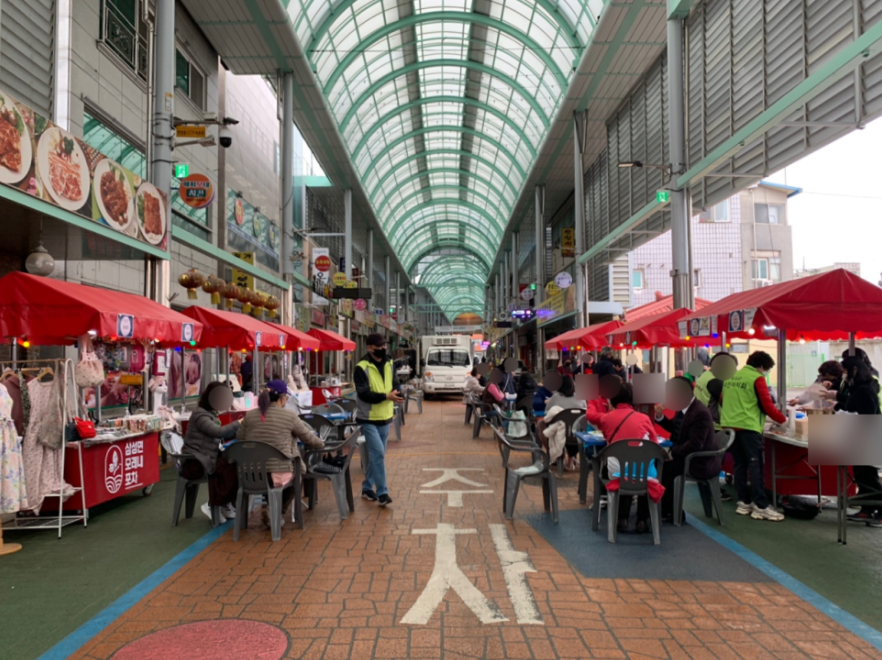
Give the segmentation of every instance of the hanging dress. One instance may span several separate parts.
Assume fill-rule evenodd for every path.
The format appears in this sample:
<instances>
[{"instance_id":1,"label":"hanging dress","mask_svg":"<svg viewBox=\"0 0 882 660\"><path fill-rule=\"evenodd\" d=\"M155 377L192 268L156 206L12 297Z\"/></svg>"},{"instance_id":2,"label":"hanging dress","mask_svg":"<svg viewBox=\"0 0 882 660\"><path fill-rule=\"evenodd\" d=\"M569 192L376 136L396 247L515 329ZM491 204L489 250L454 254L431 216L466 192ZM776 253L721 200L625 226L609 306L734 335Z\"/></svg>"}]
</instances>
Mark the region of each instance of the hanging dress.
<instances>
[{"instance_id":1,"label":"hanging dress","mask_svg":"<svg viewBox=\"0 0 882 660\"><path fill-rule=\"evenodd\" d=\"M28 509L38 513L46 496L63 491L68 495L73 492L70 486L64 482L62 472L62 449L52 448L48 444L57 444L63 429L62 404L59 379L48 382L32 380L26 384L30 402L30 414L23 443L23 453Z\"/></svg>"},{"instance_id":2,"label":"hanging dress","mask_svg":"<svg viewBox=\"0 0 882 660\"><path fill-rule=\"evenodd\" d=\"M27 502L22 453L22 442L16 431L16 427L12 418L13 400L5 386L0 383L0 513L14 513L27 508Z\"/></svg>"}]
</instances>

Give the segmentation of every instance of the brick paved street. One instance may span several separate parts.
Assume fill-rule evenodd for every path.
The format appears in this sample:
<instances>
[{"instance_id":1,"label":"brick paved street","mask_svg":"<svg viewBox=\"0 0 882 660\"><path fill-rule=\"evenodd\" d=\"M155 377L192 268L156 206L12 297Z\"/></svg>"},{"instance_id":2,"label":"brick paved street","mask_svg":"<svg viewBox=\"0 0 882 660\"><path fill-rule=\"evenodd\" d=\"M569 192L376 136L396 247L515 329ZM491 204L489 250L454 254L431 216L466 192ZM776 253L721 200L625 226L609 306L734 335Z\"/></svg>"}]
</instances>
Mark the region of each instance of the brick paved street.
<instances>
[{"instance_id":1,"label":"brick paved street","mask_svg":"<svg viewBox=\"0 0 882 660\"><path fill-rule=\"evenodd\" d=\"M358 499L355 514L341 523L327 483L320 483L320 501L315 511L306 513L304 531L286 522L281 542L274 543L256 521L234 544L231 530L70 657L106 660L128 645L117 658L157 657L147 650L148 634L187 623L227 619L261 622L280 628L290 640L285 655L257 632L251 641L252 657L362 660L487 658L538 659L622 658L722 659L877 658L878 651L775 582L669 581L663 573L651 580L634 579L626 573L609 579L584 578L524 517L541 512L541 492L536 486L521 489L514 521L507 524L501 511L503 477L498 453L487 429L476 442L463 422L463 406L452 400L425 402L423 414L409 414L401 443L391 440L387 461L392 505L386 509ZM481 597L465 601L450 588L425 624L401 622L424 613L414 608L436 566L436 544L444 543L439 524L455 527L455 552L439 553L440 565L458 567ZM526 572L527 593L513 589L502 569L512 558L498 551L491 525L503 525L515 552L526 552L536 572ZM219 623L216 635L181 634L176 658L224 658L224 622ZM560 484L561 509L579 509L575 476L567 474ZM494 492L462 495L462 508L448 505L449 494L420 494L421 490L490 490ZM455 473L482 487L450 479L430 488L421 487L450 473L423 468L473 468ZM727 578L726 561L732 554L719 545L719 578ZM483 604L503 622L481 623L477 613ZM537 607L541 622L519 623L532 606ZM638 550L650 556L658 550L649 542ZM188 640L197 646L195 655L184 655ZM357 488L363 475L356 465L352 475Z\"/></svg>"}]
</instances>

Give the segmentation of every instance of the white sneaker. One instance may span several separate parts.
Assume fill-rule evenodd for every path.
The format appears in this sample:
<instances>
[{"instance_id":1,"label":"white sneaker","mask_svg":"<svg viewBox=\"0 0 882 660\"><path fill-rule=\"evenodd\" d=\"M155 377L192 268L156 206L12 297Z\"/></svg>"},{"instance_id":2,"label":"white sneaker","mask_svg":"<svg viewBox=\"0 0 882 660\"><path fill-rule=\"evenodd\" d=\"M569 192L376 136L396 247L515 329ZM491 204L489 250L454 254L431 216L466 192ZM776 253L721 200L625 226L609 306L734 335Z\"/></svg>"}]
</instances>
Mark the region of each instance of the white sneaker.
<instances>
[{"instance_id":1,"label":"white sneaker","mask_svg":"<svg viewBox=\"0 0 882 660\"><path fill-rule=\"evenodd\" d=\"M212 512L208 502L206 502L201 506L201 510L205 516L206 515L211 521L212 517Z\"/></svg>"},{"instance_id":2,"label":"white sneaker","mask_svg":"<svg viewBox=\"0 0 882 660\"><path fill-rule=\"evenodd\" d=\"M750 504L738 501L736 509L736 513L739 515L751 515L754 510L754 506L751 502Z\"/></svg>"},{"instance_id":3,"label":"white sneaker","mask_svg":"<svg viewBox=\"0 0 882 660\"><path fill-rule=\"evenodd\" d=\"M751 518L756 520L783 521L785 517L782 513L778 512L773 506L770 505L763 509L754 506L753 511L751 514Z\"/></svg>"},{"instance_id":4,"label":"white sneaker","mask_svg":"<svg viewBox=\"0 0 882 660\"><path fill-rule=\"evenodd\" d=\"M221 507L220 511L223 516L228 520L234 520L236 515L236 509L230 504L228 504L223 507Z\"/></svg>"}]
</instances>

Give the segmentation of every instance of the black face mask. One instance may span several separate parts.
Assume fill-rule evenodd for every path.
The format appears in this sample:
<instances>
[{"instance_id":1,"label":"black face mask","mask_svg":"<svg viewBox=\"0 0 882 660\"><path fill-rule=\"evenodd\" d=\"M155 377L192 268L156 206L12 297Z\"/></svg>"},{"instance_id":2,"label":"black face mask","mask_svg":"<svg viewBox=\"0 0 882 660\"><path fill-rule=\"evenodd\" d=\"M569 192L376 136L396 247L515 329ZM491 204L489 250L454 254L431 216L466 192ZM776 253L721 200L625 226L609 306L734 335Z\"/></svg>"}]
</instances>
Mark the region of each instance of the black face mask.
<instances>
[{"instance_id":1,"label":"black face mask","mask_svg":"<svg viewBox=\"0 0 882 660\"><path fill-rule=\"evenodd\" d=\"M376 349L371 349L371 355L374 359L379 361L384 360L387 356L387 348L380 348Z\"/></svg>"}]
</instances>

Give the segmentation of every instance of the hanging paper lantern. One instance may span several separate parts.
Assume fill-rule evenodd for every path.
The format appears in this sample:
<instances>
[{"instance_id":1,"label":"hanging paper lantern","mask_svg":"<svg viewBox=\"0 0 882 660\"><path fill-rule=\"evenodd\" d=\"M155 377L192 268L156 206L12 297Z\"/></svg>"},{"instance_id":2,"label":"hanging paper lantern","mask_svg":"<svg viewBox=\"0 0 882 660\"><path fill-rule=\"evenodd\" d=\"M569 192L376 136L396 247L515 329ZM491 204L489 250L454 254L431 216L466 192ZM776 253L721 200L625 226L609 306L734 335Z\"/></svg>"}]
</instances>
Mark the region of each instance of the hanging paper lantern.
<instances>
[{"instance_id":1,"label":"hanging paper lantern","mask_svg":"<svg viewBox=\"0 0 882 660\"><path fill-rule=\"evenodd\" d=\"M269 295L264 303L264 307L269 311L270 318L276 318L277 314L276 311L281 305L279 299L274 296Z\"/></svg>"},{"instance_id":2,"label":"hanging paper lantern","mask_svg":"<svg viewBox=\"0 0 882 660\"><path fill-rule=\"evenodd\" d=\"M227 309L233 309L233 300L237 300L240 294L240 287L232 283L226 283L220 294L226 299L226 305Z\"/></svg>"},{"instance_id":3,"label":"hanging paper lantern","mask_svg":"<svg viewBox=\"0 0 882 660\"><path fill-rule=\"evenodd\" d=\"M261 292L255 291L254 290L253 295L252 304L254 316L261 318L267 295Z\"/></svg>"},{"instance_id":4,"label":"hanging paper lantern","mask_svg":"<svg viewBox=\"0 0 882 660\"><path fill-rule=\"evenodd\" d=\"M197 299L198 297L196 290L197 289L202 286L205 281L205 277L194 268L179 276L178 283L188 290L188 299Z\"/></svg>"},{"instance_id":5,"label":"hanging paper lantern","mask_svg":"<svg viewBox=\"0 0 882 660\"><path fill-rule=\"evenodd\" d=\"M204 292L211 294L211 303L216 305L220 303L220 292L225 288L226 284L222 279L214 275L208 277L202 285L202 288Z\"/></svg>"},{"instance_id":6,"label":"hanging paper lantern","mask_svg":"<svg viewBox=\"0 0 882 660\"><path fill-rule=\"evenodd\" d=\"M244 314L250 313L251 309L252 291L244 287L239 287L239 294L237 299L243 306L242 310Z\"/></svg>"}]
</instances>

